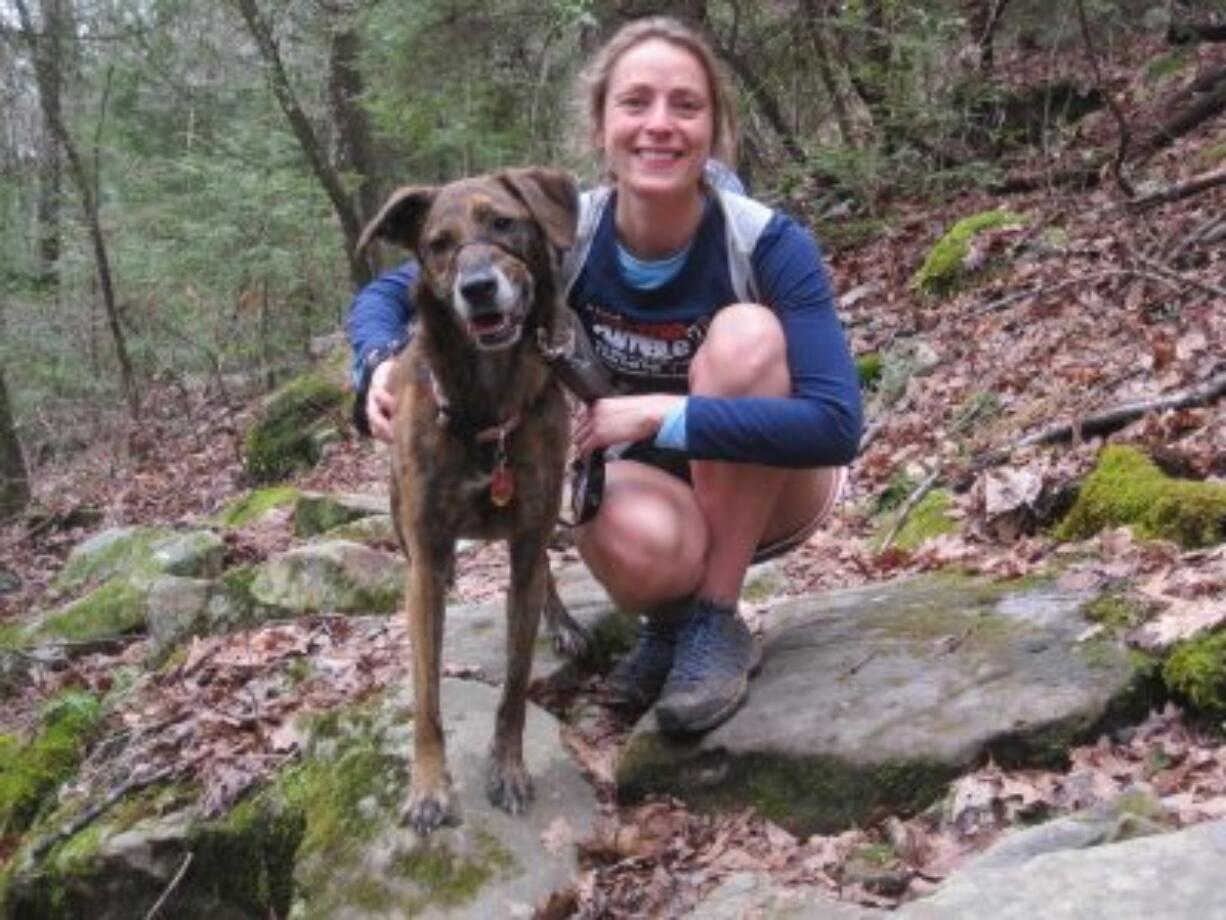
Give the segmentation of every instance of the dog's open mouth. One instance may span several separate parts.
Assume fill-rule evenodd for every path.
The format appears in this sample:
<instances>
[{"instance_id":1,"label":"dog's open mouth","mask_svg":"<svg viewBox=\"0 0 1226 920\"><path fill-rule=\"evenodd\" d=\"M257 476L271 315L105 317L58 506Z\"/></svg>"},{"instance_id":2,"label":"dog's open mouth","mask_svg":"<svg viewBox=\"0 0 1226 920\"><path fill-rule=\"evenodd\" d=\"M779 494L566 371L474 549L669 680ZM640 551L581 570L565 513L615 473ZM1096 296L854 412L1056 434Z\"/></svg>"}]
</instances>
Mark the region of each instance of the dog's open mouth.
<instances>
[{"instance_id":1,"label":"dog's open mouth","mask_svg":"<svg viewBox=\"0 0 1226 920\"><path fill-rule=\"evenodd\" d=\"M469 332L479 347L492 349L509 346L519 339L521 326L511 315L500 312L494 312L471 318L468 322Z\"/></svg>"}]
</instances>

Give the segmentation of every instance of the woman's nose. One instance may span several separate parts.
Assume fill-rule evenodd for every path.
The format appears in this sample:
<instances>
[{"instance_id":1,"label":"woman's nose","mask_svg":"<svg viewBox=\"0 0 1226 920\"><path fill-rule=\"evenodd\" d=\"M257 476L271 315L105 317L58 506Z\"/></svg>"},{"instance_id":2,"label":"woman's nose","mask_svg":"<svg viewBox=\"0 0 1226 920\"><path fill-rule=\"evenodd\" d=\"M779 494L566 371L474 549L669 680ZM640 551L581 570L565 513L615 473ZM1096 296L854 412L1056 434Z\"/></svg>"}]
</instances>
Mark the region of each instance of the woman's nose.
<instances>
[{"instance_id":1,"label":"woman's nose","mask_svg":"<svg viewBox=\"0 0 1226 920\"><path fill-rule=\"evenodd\" d=\"M671 126L671 115L666 100L661 99L652 103L647 112L646 127L651 130L668 130Z\"/></svg>"}]
</instances>

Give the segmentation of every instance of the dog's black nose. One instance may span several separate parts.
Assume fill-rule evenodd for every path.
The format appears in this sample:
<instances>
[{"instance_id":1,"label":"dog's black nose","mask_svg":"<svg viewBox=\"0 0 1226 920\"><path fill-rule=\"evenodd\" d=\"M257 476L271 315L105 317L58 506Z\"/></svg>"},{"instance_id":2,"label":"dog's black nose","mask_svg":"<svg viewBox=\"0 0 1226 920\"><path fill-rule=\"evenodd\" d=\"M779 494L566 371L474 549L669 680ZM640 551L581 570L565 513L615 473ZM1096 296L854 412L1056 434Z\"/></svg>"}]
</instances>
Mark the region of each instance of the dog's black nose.
<instances>
[{"instance_id":1,"label":"dog's black nose","mask_svg":"<svg viewBox=\"0 0 1226 920\"><path fill-rule=\"evenodd\" d=\"M498 287L498 282L493 272L487 271L483 272L475 272L465 278L460 286L460 291L465 300L474 305L487 304L495 298Z\"/></svg>"}]
</instances>

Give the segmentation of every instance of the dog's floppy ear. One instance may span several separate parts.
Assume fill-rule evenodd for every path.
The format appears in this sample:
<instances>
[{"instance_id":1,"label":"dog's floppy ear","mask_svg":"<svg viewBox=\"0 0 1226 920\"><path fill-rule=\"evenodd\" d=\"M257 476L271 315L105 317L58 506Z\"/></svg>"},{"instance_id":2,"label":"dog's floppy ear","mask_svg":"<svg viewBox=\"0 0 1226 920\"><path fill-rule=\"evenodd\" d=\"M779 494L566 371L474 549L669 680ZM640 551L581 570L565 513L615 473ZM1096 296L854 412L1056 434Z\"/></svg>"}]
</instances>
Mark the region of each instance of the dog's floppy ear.
<instances>
[{"instance_id":1,"label":"dog's floppy ear","mask_svg":"<svg viewBox=\"0 0 1226 920\"><path fill-rule=\"evenodd\" d=\"M357 247L359 253L376 237L401 245L411 250L416 248L425 217L437 194L437 187L404 186L394 192L379 212L368 224L361 234Z\"/></svg>"},{"instance_id":2,"label":"dog's floppy ear","mask_svg":"<svg viewBox=\"0 0 1226 920\"><path fill-rule=\"evenodd\" d=\"M562 170L539 168L506 169L499 177L515 196L523 202L544 230L548 241L559 249L570 247L575 241L579 208L579 197L577 183L572 175Z\"/></svg>"}]
</instances>

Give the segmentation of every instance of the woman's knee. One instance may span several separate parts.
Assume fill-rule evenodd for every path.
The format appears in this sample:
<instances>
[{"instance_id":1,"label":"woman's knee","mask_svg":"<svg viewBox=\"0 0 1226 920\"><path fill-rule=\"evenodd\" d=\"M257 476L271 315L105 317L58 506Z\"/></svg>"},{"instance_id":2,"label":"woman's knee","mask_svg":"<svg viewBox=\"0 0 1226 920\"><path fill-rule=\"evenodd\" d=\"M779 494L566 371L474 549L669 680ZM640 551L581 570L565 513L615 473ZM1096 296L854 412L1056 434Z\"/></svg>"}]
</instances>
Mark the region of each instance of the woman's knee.
<instances>
[{"instance_id":1,"label":"woman's knee","mask_svg":"<svg viewBox=\"0 0 1226 920\"><path fill-rule=\"evenodd\" d=\"M658 490L634 477L611 477L600 512L578 535L578 547L584 561L620 605L638 609L682 596L693 591L701 577L706 550L706 535L700 512L685 507L682 497L671 494L672 487L689 489L678 481Z\"/></svg>"},{"instance_id":2,"label":"woman's knee","mask_svg":"<svg viewBox=\"0 0 1226 920\"><path fill-rule=\"evenodd\" d=\"M719 311L713 320L705 338L691 365L690 376L690 392L705 395L732 396L757 395L787 395L790 389L790 377L787 364L786 340L781 324L772 310L756 304L734 304Z\"/></svg>"}]
</instances>

